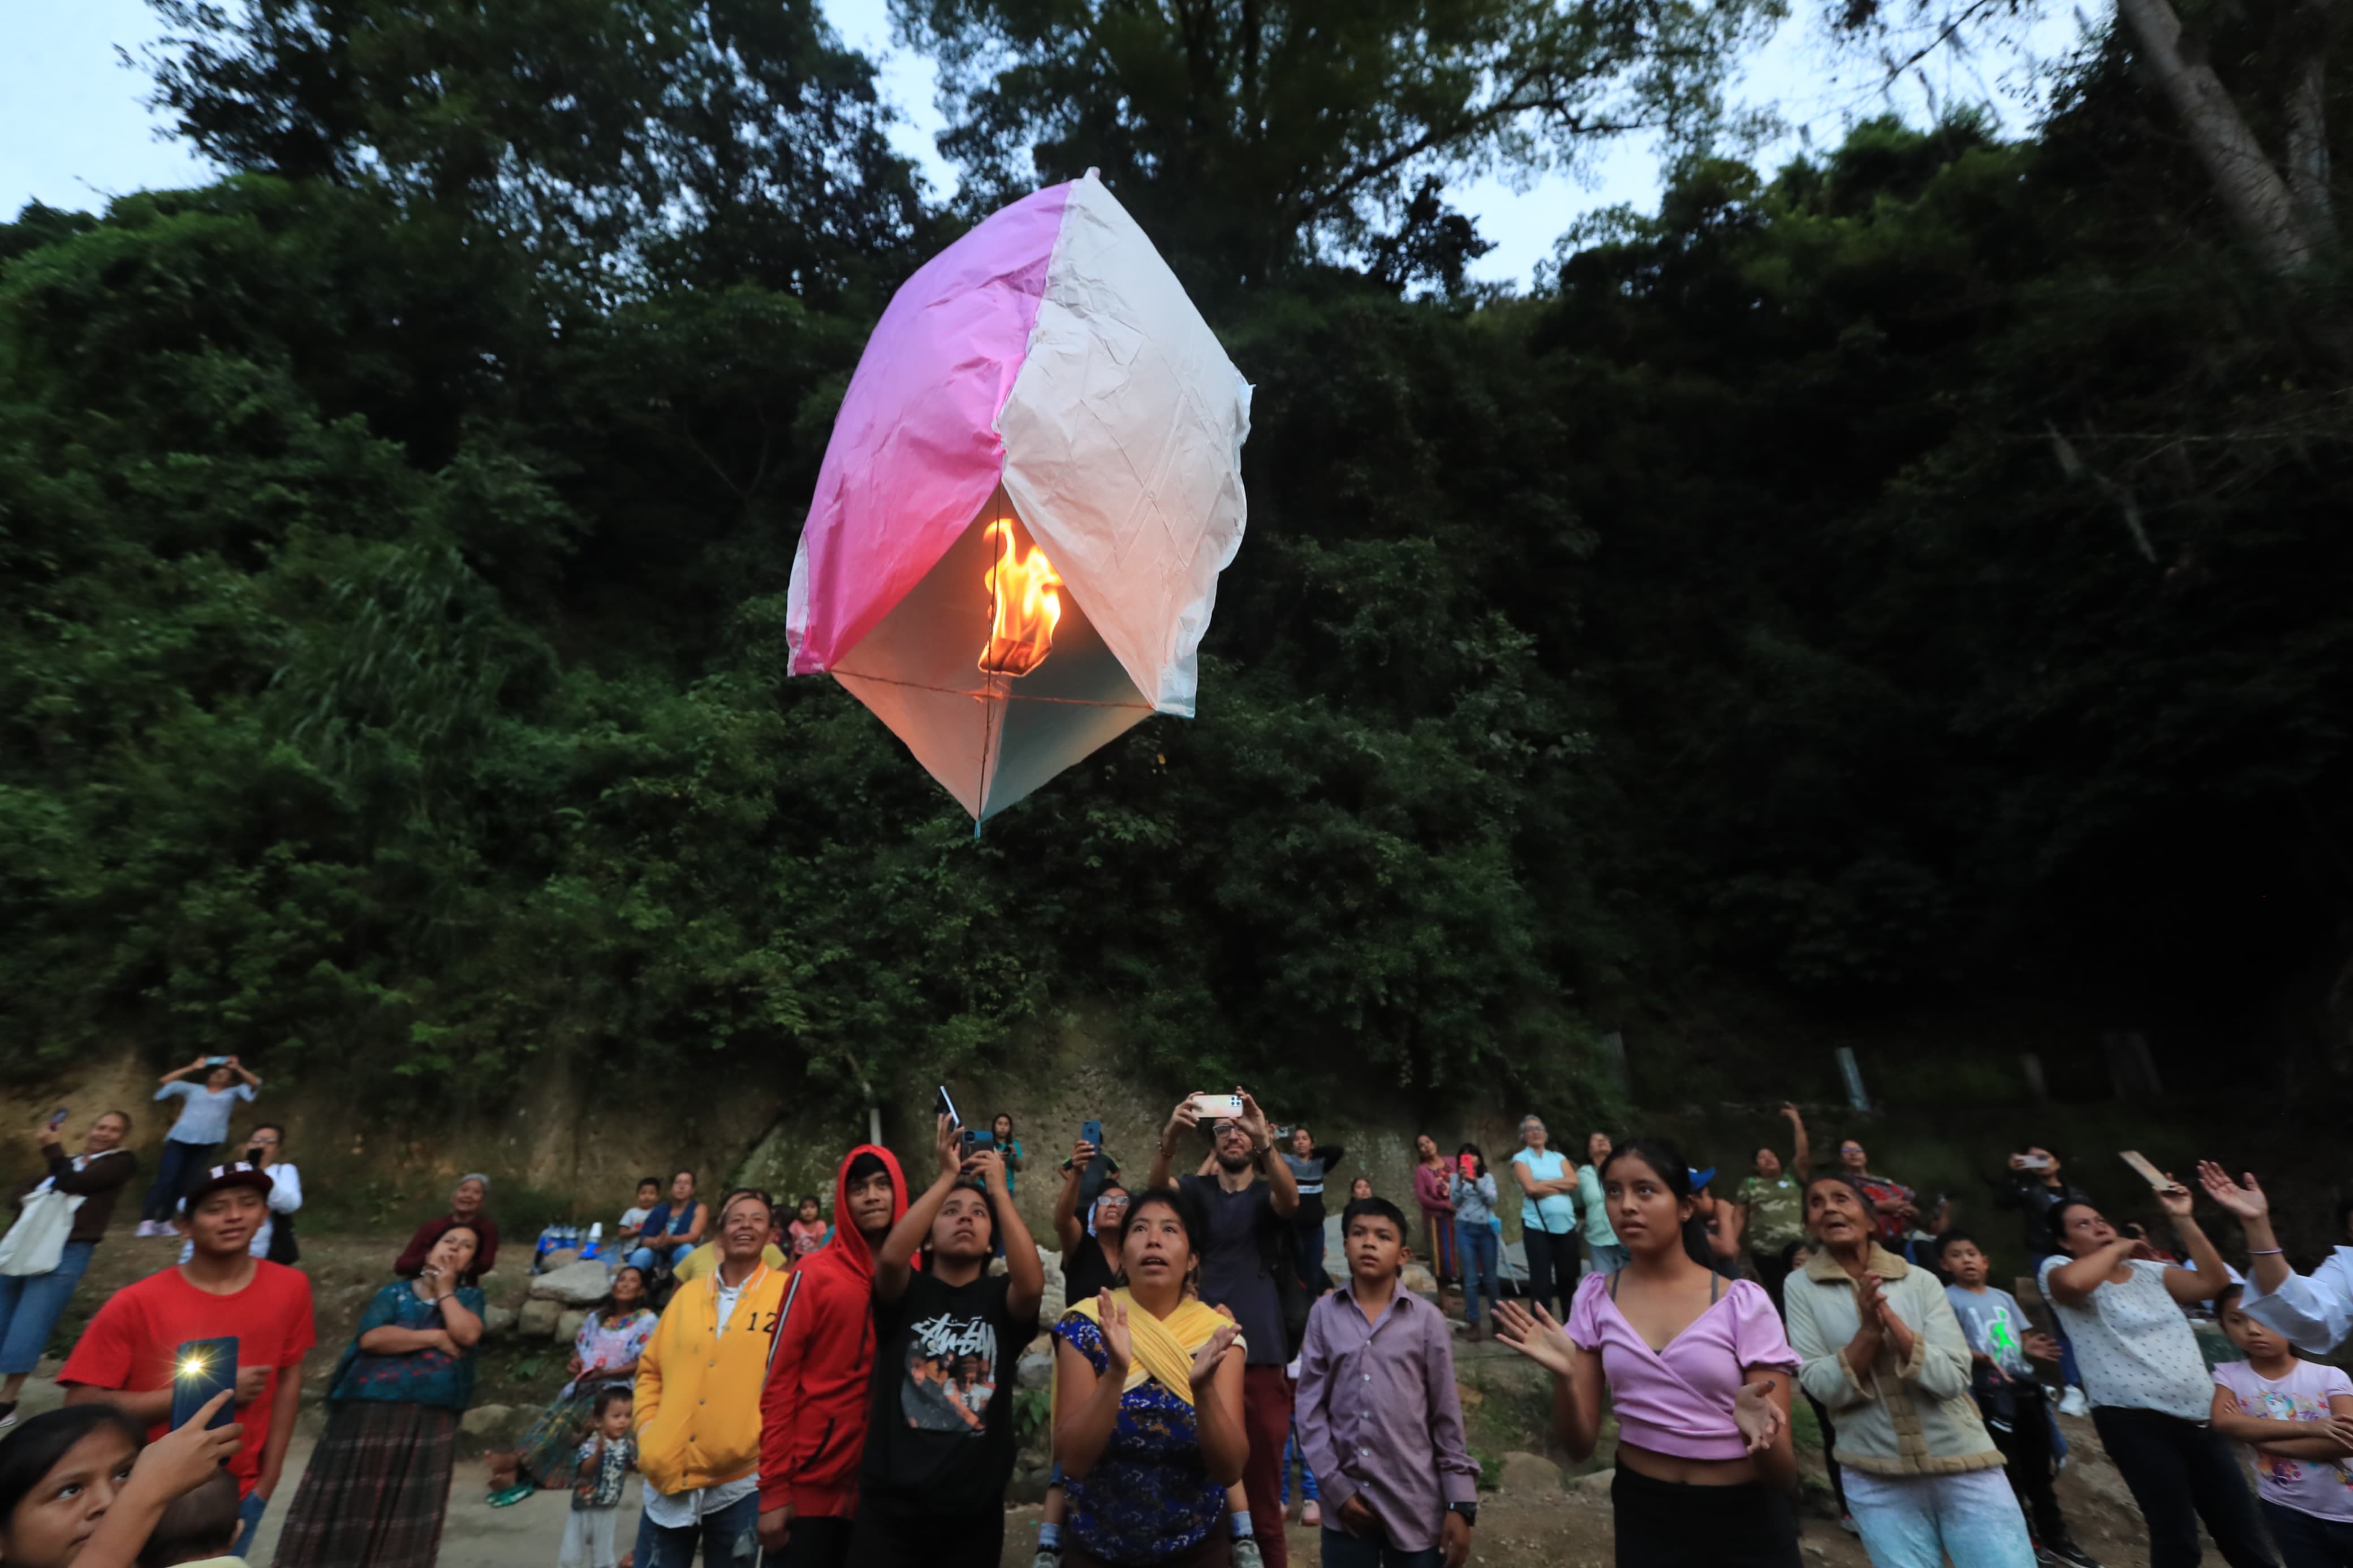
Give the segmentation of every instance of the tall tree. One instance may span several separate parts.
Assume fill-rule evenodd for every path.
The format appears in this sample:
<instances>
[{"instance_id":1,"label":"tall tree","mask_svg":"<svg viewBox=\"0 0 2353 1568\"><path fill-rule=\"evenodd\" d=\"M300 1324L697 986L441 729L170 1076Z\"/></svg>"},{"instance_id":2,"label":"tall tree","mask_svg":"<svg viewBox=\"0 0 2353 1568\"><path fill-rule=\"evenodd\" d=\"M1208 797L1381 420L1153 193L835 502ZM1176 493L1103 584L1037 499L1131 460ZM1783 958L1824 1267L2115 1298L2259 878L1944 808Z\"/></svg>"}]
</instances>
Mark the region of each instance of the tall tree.
<instances>
[{"instance_id":1,"label":"tall tree","mask_svg":"<svg viewBox=\"0 0 2353 1568\"><path fill-rule=\"evenodd\" d=\"M1203 281L1264 279L1306 255L1358 252L1410 225L1424 175L1446 179L1499 163L1522 168L1577 155L1602 135L1647 128L1687 126L1707 116L1725 61L1747 30L1781 12L1780 0L892 0L902 31L938 58L952 129L942 142L983 202L1098 166L1184 271Z\"/></svg>"},{"instance_id":2,"label":"tall tree","mask_svg":"<svg viewBox=\"0 0 2353 1568\"><path fill-rule=\"evenodd\" d=\"M685 269L692 281L757 281L800 289L822 287L871 254L903 243L921 216L912 168L889 149L870 61L842 47L812 0L243 0L234 11L207 0L152 0L172 30L150 53L159 106L204 153L233 169L385 184L406 199L489 220L551 259L623 283L649 267Z\"/></svg>"}]
</instances>

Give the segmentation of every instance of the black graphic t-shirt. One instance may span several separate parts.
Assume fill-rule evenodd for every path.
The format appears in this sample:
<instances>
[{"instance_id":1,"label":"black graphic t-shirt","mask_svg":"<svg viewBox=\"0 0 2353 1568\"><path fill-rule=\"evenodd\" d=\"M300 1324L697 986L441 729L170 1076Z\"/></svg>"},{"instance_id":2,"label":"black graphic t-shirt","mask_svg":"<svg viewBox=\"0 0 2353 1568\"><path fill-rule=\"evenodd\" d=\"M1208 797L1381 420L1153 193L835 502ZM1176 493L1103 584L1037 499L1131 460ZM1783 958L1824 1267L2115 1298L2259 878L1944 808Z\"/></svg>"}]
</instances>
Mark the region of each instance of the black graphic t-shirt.
<instances>
[{"instance_id":1,"label":"black graphic t-shirt","mask_svg":"<svg viewBox=\"0 0 2353 1568\"><path fill-rule=\"evenodd\" d=\"M972 1510L1000 1503L1018 1456L1012 1407L1017 1358L1039 1331L1036 1316L1016 1323L1008 1318L1009 1277L986 1275L961 1288L945 1286L928 1272L917 1271L897 1304L876 1303L876 1345L871 1416L862 1467L862 1483L867 1491L891 1495L899 1505L928 1512Z\"/></svg>"}]
</instances>

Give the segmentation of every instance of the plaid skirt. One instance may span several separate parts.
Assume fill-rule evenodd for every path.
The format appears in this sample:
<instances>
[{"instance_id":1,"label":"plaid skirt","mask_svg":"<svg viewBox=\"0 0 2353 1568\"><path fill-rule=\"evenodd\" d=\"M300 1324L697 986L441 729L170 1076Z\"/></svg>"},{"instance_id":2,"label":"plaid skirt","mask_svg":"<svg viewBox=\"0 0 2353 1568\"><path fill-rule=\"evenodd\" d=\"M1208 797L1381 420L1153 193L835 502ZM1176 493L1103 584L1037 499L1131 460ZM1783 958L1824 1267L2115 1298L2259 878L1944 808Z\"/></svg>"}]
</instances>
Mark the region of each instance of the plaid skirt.
<instances>
[{"instance_id":1,"label":"plaid skirt","mask_svg":"<svg viewBox=\"0 0 2353 1568\"><path fill-rule=\"evenodd\" d=\"M411 1403L348 1401L333 1405L325 1433L313 1451L281 1532L274 1561L276 1568L435 1568L447 1509L460 1415L453 1410Z\"/></svg>"},{"instance_id":2,"label":"plaid skirt","mask_svg":"<svg viewBox=\"0 0 2353 1568\"><path fill-rule=\"evenodd\" d=\"M569 1398L558 1397L551 1402L519 1440L518 1463L522 1477L544 1489L569 1489L580 1444L586 1439L600 1384L584 1386Z\"/></svg>"}]
</instances>

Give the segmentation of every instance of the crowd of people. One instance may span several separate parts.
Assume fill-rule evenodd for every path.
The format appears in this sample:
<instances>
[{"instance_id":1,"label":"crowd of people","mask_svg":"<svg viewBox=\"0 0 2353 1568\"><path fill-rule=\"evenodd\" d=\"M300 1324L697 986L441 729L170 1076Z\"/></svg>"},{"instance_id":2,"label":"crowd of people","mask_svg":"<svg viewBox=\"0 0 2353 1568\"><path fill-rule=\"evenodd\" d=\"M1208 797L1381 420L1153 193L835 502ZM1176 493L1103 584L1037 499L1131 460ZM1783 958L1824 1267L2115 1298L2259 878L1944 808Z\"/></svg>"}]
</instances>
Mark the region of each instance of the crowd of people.
<instances>
[{"instance_id":1,"label":"crowd of people","mask_svg":"<svg viewBox=\"0 0 2353 1568\"><path fill-rule=\"evenodd\" d=\"M1664 1140L1588 1133L1577 1160L1531 1114L1498 1170L1477 1144L1416 1138L1409 1218L1304 1126L1280 1128L1241 1090L1183 1100L1163 1123L1142 1185L1131 1189L1092 1123L1061 1165L1051 1215L1065 1309L1045 1322L1046 1264L1014 1201L1024 1154L1008 1115L979 1137L942 1114L914 1181L888 1148L860 1143L839 1159L831 1205L740 1186L706 1200L691 1169L646 1179L620 1222L605 1298L578 1324L565 1384L513 1446L488 1456L491 1505L569 1493L557 1558L565 1568L687 1568L693 1561L805 1568L997 1568L1018 1448L1018 1362L1043 1329L1052 1348L1048 1426L1052 1466L1036 1568L1283 1568L1293 1473L1329 1568L1462 1568L1477 1521L1479 1469L1463 1437L1455 1346L1491 1337L1552 1373L1554 1436L1580 1459L1618 1423L1610 1496L1621 1565L1798 1565L1796 1399L1814 1410L1840 1513L1878 1568L2097 1566L2072 1535L2052 1483L2064 1447L2054 1414L2079 1400L2146 1521L2155 1568L2197 1563L2201 1526L2232 1567L2353 1565L2353 1380L2309 1359L2353 1332L2353 1246L2299 1276L2274 1241L2261 1185L2202 1164L2198 1184L2244 1235L2247 1272L2226 1264L2179 1183L2155 1193L2175 1247L2111 1223L2040 1144L2012 1155L1995 1205L2021 1214L2046 1333L1944 1202L1879 1173L1854 1137L1819 1172L1802 1115L1786 1105L1791 1148L1758 1147L1727 1195ZM0 1250L0 1563L79 1568L236 1560L249 1548L282 1478L316 1330L309 1278L289 1263L301 1186L274 1124L258 1125L224 1162L229 1109L260 1084L231 1059L166 1074L157 1097L183 1102L138 1234L180 1238L179 1259L108 1298L58 1372L65 1407L20 1423L13 1404L136 1168L126 1112L95 1117L70 1155L58 1118L39 1136L44 1164ZM286 1568L429 1568L438 1554L499 1244L488 1176L470 1173L397 1255L327 1381L327 1422L287 1509L274 1560ZM228 1385L192 1420L173 1421L179 1382L215 1342L234 1343ZM2213 1312L2238 1357L2211 1367L2186 1311ZM635 1541L622 1541L618 1513L629 1475L643 1481ZM1505 1268L1504 1220L1517 1209L1521 1258ZM1418 1247L1437 1290L1408 1287Z\"/></svg>"}]
</instances>

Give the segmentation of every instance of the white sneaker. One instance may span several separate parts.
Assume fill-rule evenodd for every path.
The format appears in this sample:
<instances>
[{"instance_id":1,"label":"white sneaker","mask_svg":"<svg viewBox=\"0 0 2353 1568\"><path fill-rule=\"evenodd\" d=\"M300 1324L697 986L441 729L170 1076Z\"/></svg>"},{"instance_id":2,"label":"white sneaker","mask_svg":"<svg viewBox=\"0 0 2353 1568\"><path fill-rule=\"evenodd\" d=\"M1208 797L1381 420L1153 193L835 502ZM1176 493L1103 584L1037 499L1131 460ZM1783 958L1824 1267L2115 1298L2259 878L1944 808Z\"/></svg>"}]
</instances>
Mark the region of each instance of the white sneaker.
<instances>
[{"instance_id":1,"label":"white sneaker","mask_svg":"<svg viewBox=\"0 0 2353 1568\"><path fill-rule=\"evenodd\" d=\"M151 1221L142 1219L137 1226L135 1235L142 1238L152 1238L156 1233L154 1223Z\"/></svg>"},{"instance_id":2,"label":"white sneaker","mask_svg":"<svg viewBox=\"0 0 2353 1568\"><path fill-rule=\"evenodd\" d=\"M2091 1409L2085 1391L2076 1386L2068 1386L2060 1402L2058 1408L2060 1414L2073 1417L2087 1417Z\"/></svg>"}]
</instances>

